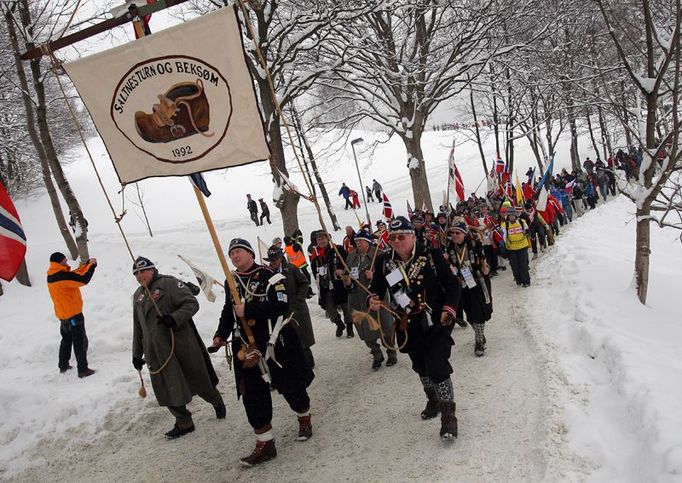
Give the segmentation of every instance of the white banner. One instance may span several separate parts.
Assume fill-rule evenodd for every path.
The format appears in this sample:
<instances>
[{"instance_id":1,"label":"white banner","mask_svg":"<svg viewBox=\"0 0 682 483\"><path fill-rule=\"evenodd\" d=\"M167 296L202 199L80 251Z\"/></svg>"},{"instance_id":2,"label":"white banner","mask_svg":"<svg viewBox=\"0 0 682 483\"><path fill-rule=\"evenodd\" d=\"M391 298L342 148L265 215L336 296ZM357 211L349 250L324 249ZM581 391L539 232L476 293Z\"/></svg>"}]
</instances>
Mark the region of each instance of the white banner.
<instances>
[{"instance_id":1,"label":"white banner","mask_svg":"<svg viewBox=\"0 0 682 483\"><path fill-rule=\"evenodd\" d=\"M183 175L268 159L270 155L265 136L252 81L248 71L235 12L232 8L223 8L214 12L116 48L67 64L65 68L89 111L108 150L121 183L125 184L149 177Z\"/></svg>"}]
</instances>

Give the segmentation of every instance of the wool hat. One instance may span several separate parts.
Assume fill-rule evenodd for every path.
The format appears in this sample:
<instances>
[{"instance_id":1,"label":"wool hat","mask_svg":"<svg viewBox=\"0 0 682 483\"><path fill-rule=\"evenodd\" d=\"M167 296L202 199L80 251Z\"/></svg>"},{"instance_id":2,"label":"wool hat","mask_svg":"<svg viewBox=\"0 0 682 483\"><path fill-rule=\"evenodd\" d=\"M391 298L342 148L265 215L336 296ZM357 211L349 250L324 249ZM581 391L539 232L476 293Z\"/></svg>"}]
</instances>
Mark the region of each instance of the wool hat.
<instances>
[{"instance_id":1,"label":"wool hat","mask_svg":"<svg viewBox=\"0 0 682 483\"><path fill-rule=\"evenodd\" d=\"M266 257L264 257L264 260L270 262L274 261L283 256L283 252L281 248L275 245L274 245L269 248L268 248Z\"/></svg>"},{"instance_id":2,"label":"wool hat","mask_svg":"<svg viewBox=\"0 0 682 483\"><path fill-rule=\"evenodd\" d=\"M63 261L63 260L67 258L63 253L59 252L55 252L51 254L50 259L49 257L50 262L54 262L59 263Z\"/></svg>"},{"instance_id":3,"label":"wool hat","mask_svg":"<svg viewBox=\"0 0 682 483\"><path fill-rule=\"evenodd\" d=\"M230 241L228 251L228 255L232 250L237 248L241 248L251 253L255 259L255 253L251 245L247 240L240 238L235 238Z\"/></svg>"},{"instance_id":4,"label":"wool hat","mask_svg":"<svg viewBox=\"0 0 682 483\"><path fill-rule=\"evenodd\" d=\"M140 271L155 268L155 264L147 258L140 256L136 258L133 267L133 275Z\"/></svg>"},{"instance_id":5,"label":"wool hat","mask_svg":"<svg viewBox=\"0 0 682 483\"><path fill-rule=\"evenodd\" d=\"M468 228L467 224L463 221L459 221L457 222L456 222L451 226L450 231L455 232L460 232L465 234L468 232Z\"/></svg>"},{"instance_id":6,"label":"wool hat","mask_svg":"<svg viewBox=\"0 0 682 483\"><path fill-rule=\"evenodd\" d=\"M362 240L364 240L371 244L373 240L373 237L369 232L362 230L358 232L357 232L354 238L355 241Z\"/></svg>"},{"instance_id":7,"label":"wool hat","mask_svg":"<svg viewBox=\"0 0 682 483\"><path fill-rule=\"evenodd\" d=\"M412 224L403 216L399 216L390 222L390 233L414 233L414 228Z\"/></svg>"}]
</instances>

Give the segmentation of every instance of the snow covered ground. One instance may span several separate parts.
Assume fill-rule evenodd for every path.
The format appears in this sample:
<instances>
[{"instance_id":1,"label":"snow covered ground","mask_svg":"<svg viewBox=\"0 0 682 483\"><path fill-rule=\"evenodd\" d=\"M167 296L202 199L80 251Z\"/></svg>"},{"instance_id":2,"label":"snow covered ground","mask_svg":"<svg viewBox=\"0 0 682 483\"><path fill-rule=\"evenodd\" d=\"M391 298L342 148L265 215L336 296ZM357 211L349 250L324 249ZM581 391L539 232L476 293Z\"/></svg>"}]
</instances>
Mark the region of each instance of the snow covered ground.
<instances>
[{"instance_id":1,"label":"snow covered ground","mask_svg":"<svg viewBox=\"0 0 682 483\"><path fill-rule=\"evenodd\" d=\"M99 373L85 380L57 373L58 329L43 277L50 252L64 249L45 196L16 204L29 237L28 263L34 287L6 284L0 302L3 324L0 334L0 437L0 477L22 481L94 481L223 480L352 481L356 480L521 481L675 481L682 478L682 432L679 382L682 378L681 331L675 298L682 261L682 252L673 234L653 229L650 300L646 308L639 305L630 286L635 245L630 205L623 199L611 201L573 223L558 239L557 245L535 263L532 287L518 290L507 272L494 280L495 313L488 329L490 350L482 360L472 357L472 331L457 329L453 363L461 436L452 449L443 447L437 436L438 424L418 420L424 397L405 357L393 368L370 372L370 357L360 340L337 340L320 310L312 303L316 336L317 377L312 387L314 439L302 444L292 441L296 421L277 396L274 423L280 457L262 468L244 472L235 463L252 448L252 438L241 405L234 397L234 381L220 354L214 357L228 405L228 421L215 423L211 409L200 400L192 403L198 431L176 442L165 443L161 434L173 424L167 410L157 407L152 394L145 401L137 398L138 380L130 362L131 295L137 285L130 273L131 263L84 153L76 150L67 171L90 223L91 253L100 263L91 284L83 290L91 365ZM140 183L155 237L150 238L139 217L134 188L126 188L124 227L134 251L157 262L162 272L191 279L189 269L175 256L180 253L221 279L219 265L187 179L152 179ZM206 175L214 195L207 200L224 247L234 235L267 241L282 235L279 214L272 206L273 225L257 228L250 222L245 206L245 193L270 200L272 188L267 166L263 163ZM379 179L398 214L404 214L410 187L404 149L396 138L358 156L365 185ZM342 180L357 190L357 177L349 148L320 162L341 224L357 226L356 218L336 195ZM423 141L433 199L438 204L445 186L447 157L453 133L432 132ZM468 193L484 178L476 146L458 142L457 159ZM90 142L117 211L124 209L115 174L98 139ZM214 331L221 306L203 300L195 323L207 342ZM318 227L312 206L302 200L298 212L304 234ZM520 177L533 162L530 150L519 149L517 167ZM369 206L373 221L381 217L381 203ZM568 165L567 159L557 159L555 170ZM370 144L372 133L358 133ZM292 178L303 189L301 177Z\"/></svg>"}]
</instances>

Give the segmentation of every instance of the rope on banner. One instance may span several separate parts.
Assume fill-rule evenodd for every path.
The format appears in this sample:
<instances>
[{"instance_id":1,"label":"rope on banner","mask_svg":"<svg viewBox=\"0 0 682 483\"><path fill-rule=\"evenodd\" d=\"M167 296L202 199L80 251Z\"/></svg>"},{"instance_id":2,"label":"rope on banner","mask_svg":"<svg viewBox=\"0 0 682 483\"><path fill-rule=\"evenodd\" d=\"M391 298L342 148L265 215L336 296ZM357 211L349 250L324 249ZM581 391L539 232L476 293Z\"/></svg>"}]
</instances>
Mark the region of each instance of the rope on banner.
<instances>
[{"instance_id":1,"label":"rope on banner","mask_svg":"<svg viewBox=\"0 0 682 483\"><path fill-rule=\"evenodd\" d=\"M57 58L47 45L42 45L41 49L51 59L51 67L54 73L64 100L69 110L73 122L78 132L79 137L85 149L97 179L99 185L105 197L128 252L134 265L135 263L135 257L133 253L128 239L121 225L122 218L125 212L120 215L117 215L111 200L107 192L95 163L91 152L86 142L81 125L78 121L76 114L71 104L68 99L64 86L59 74L64 71L62 66L62 62ZM151 375L159 374L169 363L174 354L175 346L175 337L172 329L169 329L171 341L171 349L169 354L165 361L156 371L149 367L149 371ZM144 286L144 289L159 317L163 315L151 294L148 287Z\"/></svg>"}]
</instances>

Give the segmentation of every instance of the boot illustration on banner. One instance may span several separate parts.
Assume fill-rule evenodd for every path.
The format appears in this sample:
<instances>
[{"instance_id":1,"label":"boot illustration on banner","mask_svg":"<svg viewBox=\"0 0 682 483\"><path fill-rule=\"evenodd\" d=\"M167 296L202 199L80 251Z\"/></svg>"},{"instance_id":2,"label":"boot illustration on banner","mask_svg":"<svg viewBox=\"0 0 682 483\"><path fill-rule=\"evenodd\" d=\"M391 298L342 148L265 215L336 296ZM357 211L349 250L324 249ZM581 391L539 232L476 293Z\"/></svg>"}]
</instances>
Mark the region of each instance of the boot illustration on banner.
<instances>
[{"instance_id":1,"label":"boot illustration on banner","mask_svg":"<svg viewBox=\"0 0 682 483\"><path fill-rule=\"evenodd\" d=\"M163 143L179 139L199 133L207 137L213 136L214 133L208 133L210 119L209 114L209 106L201 80L197 79L195 83L189 82L184 82L173 85L165 94L158 95L160 103L152 105L153 114L148 114L139 110L135 114L135 123L137 131L141 138L152 143Z\"/></svg>"}]
</instances>

